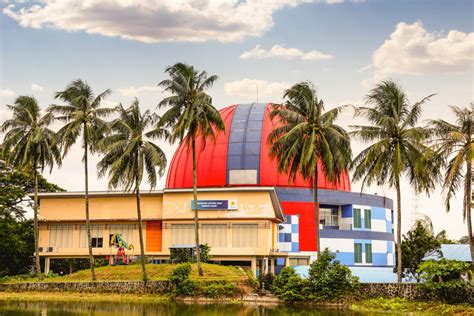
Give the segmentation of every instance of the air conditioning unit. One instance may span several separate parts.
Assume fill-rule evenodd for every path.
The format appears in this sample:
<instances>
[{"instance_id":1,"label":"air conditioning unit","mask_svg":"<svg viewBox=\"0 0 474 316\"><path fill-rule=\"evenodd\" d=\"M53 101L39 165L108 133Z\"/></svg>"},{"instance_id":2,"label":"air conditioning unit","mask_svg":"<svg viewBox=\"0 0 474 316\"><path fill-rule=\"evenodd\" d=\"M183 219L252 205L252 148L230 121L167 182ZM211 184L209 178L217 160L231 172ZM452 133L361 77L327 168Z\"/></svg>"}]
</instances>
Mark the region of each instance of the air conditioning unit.
<instances>
[{"instance_id":1,"label":"air conditioning unit","mask_svg":"<svg viewBox=\"0 0 474 316\"><path fill-rule=\"evenodd\" d=\"M56 252L58 251L56 247L48 247L47 250L47 252L51 253Z\"/></svg>"},{"instance_id":2,"label":"air conditioning unit","mask_svg":"<svg viewBox=\"0 0 474 316\"><path fill-rule=\"evenodd\" d=\"M39 252L45 252L45 248L43 247L39 247Z\"/></svg>"}]
</instances>

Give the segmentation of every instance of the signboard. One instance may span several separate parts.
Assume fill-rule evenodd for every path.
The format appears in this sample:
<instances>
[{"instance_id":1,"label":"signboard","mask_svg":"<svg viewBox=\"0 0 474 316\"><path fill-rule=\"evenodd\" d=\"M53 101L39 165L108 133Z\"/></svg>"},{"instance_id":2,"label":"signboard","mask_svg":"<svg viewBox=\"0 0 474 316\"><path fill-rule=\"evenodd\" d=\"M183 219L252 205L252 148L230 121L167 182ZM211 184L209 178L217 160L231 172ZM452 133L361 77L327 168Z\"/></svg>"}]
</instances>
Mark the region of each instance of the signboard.
<instances>
[{"instance_id":1,"label":"signboard","mask_svg":"<svg viewBox=\"0 0 474 316\"><path fill-rule=\"evenodd\" d=\"M198 206L197 210L237 210L237 200L198 200L197 202ZM194 200L192 200L191 203L191 209L194 210Z\"/></svg>"}]
</instances>

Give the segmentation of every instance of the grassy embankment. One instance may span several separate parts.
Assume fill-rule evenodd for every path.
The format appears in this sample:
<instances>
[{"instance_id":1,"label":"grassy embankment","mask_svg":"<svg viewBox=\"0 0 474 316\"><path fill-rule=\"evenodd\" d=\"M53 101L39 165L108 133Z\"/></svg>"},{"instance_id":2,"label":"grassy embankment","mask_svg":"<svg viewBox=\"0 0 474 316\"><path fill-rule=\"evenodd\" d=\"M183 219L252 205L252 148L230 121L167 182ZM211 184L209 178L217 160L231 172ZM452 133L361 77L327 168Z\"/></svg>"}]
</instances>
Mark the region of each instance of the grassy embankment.
<instances>
[{"instance_id":1,"label":"grassy embankment","mask_svg":"<svg viewBox=\"0 0 474 316\"><path fill-rule=\"evenodd\" d=\"M198 277L198 273L196 264L192 265L191 279L195 280L206 281L216 280L239 281L247 279L247 275L239 268L231 266L224 266L212 264L203 264L204 277ZM136 264L131 265L117 266L110 266L100 267L95 269L96 273L97 281L138 281L142 279L142 274L141 265ZM82 270L69 275L48 277L41 281L35 277L11 277L4 280L5 283L29 282L86 282L91 280L90 270ZM171 271L177 266L174 264L148 264L147 269L148 275L150 280L166 280Z\"/></svg>"},{"instance_id":2,"label":"grassy embankment","mask_svg":"<svg viewBox=\"0 0 474 316\"><path fill-rule=\"evenodd\" d=\"M432 314L445 314L468 315L474 315L474 306L469 304L448 304L436 301L415 301L402 298L379 298L375 299L369 299L353 302L351 309L355 311L366 312L378 312L382 311L386 312Z\"/></svg>"}]
</instances>

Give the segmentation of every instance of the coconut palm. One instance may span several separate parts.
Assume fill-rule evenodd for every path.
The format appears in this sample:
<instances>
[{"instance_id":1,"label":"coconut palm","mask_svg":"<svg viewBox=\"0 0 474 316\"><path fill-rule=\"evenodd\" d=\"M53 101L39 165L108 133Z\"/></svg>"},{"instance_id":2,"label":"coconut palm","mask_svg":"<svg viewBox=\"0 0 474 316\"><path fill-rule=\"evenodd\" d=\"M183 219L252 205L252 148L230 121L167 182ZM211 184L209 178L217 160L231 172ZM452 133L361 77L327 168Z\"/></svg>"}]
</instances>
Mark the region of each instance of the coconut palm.
<instances>
[{"instance_id":1,"label":"coconut palm","mask_svg":"<svg viewBox=\"0 0 474 316\"><path fill-rule=\"evenodd\" d=\"M474 128L474 106L472 103L470 108L462 108L455 106L450 107L456 118L456 122L453 124L441 119L437 120L430 120L429 125L434 136L434 147L443 158L449 159L443 181L443 189L446 195L445 199L447 212L450 210L450 201L462 184L464 190L463 207L463 221L467 220L468 236L470 247L471 257L474 258L474 240L472 228L471 212L472 202L472 165L474 158L474 144L473 140Z\"/></svg>"},{"instance_id":2,"label":"coconut palm","mask_svg":"<svg viewBox=\"0 0 474 316\"><path fill-rule=\"evenodd\" d=\"M353 180L362 180L362 190L367 185L375 184L380 186L387 184L396 190L397 198L397 267L398 281L401 282L402 272L401 247L401 226L402 222L401 195L401 177L406 176L416 192L424 191L428 193L435 185L436 181L439 177L439 163L433 151L423 144L427 134L425 129L416 126L421 114L421 106L434 95L429 95L420 101L410 105L407 97L402 88L395 81L387 80L376 85L366 97L366 104L373 107L360 107L356 109L355 116L366 117L372 125L366 126L351 126L356 129L351 134L370 145L359 153L354 159L352 165L354 169Z\"/></svg>"},{"instance_id":3,"label":"coconut palm","mask_svg":"<svg viewBox=\"0 0 474 316\"><path fill-rule=\"evenodd\" d=\"M38 210L38 184L39 178L45 167L52 169L55 164L60 165L61 161L60 147L57 141L56 134L48 126L53 122L53 116L49 113L42 115L36 99L30 96L19 96L12 105L6 105L13 113L12 118L4 122L0 128L0 132L5 133L2 149L2 153L8 163L20 170L33 173L34 179L34 227L35 261L36 273L41 279L41 274L38 241L39 243Z\"/></svg>"},{"instance_id":4,"label":"coconut palm","mask_svg":"<svg viewBox=\"0 0 474 316\"><path fill-rule=\"evenodd\" d=\"M193 160L193 190L196 254L196 258L199 275L203 275L201 264L199 237L199 227L197 195L196 152L196 137L199 135L203 140L203 145L201 149L204 149L206 138L215 141L215 132L224 131L225 127L221 117L217 110L212 104L212 99L206 92L218 78L216 75L209 76L206 71L198 71L192 66L182 63L178 63L167 68L165 72L169 75L169 79L162 80L158 85L171 95L165 98L159 103L159 107L171 106L161 118L158 128L164 127L172 129L169 139L171 143L185 140L188 150L191 149Z\"/></svg>"},{"instance_id":5,"label":"coconut palm","mask_svg":"<svg viewBox=\"0 0 474 316\"><path fill-rule=\"evenodd\" d=\"M298 174L312 183L316 223L317 250L320 251L318 187L319 167L329 181L338 182L340 173L345 172L351 160L351 153L350 140L347 132L341 127L334 123L344 107L337 107L325 112L324 101L318 98L315 88L311 82L300 82L285 91L284 96L285 102L281 105L274 105L270 114L271 119L278 118L279 121L270 134L268 140L271 145L269 153L271 159L277 159L279 172L289 174L289 181L295 179Z\"/></svg>"},{"instance_id":6,"label":"coconut palm","mask_svg":"<svg viewBox=\"0 0 474 316\"><path fill-rule=\"evenodd\" d=\"M99 178L108 173L109 183L109 188L123 187L125 191L129 191L133 188L136 197L136 201L140 243L141 261L144 282L148 280L145 262L140 196L140 185L145 174L148 182L152 190L156 185L157 179L157 175L162 176L166 167L166 157L164 153L157 145L150 141L149 137L166 136L164 129L159 133L155 130L148 130L153 127L159 119L158 115L152 114L148 110L141 114L139 102L136 98L132 105L126 109L120 104L115 108L120 117L111 122L110 127L112 134L103 139L99 145L104 153L104 156L97 165Z\"/></svg>"},{"instance_id":7,"label":"coconut palm","mask_svg":"<svg viewBox=\"0 0 474 316\"><path fill-rule=\"evenodd\" d=\"M86 226L88 248L92 280L96 280L94 268L94 259L92 254L91 233L89 214L88 181L88 164L89 152L94 153L98 140L102 138L107 129L107 124L103 119L114 111L109 108L101 108L101 102L112 92L108 89L96 96L95 96L90 86L84 81L79 79L71 82L66 89L55 94L55 98L60 100L66 103L66 105L50 105L48 109L49 113L56 115L55 119L66 124L57 132L62 143L63 157L67 154L72 145L80 138L82 138L82 147L84 151L83 160L84 164L85 186L85 204Z\"/></svg>"}]
</instances>

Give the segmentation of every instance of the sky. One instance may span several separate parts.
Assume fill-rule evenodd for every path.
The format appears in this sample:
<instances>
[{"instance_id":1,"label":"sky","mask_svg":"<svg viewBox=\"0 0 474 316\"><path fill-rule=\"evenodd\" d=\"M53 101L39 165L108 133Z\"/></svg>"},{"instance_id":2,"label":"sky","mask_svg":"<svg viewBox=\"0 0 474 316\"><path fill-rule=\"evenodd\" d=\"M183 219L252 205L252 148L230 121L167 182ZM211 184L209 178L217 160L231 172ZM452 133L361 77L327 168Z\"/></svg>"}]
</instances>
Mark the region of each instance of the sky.
<instances>
[{"instance_id":1,"label":"sky","mask_svg":"<svg viewBox=\"0 0 474 316\"><path fill-rule=\"evenodd\" d=\"M442 118L450 121L454 119L448 105L468 106L474 99L474 2L469 0L401 0L397 1L303 0L249 0L229 1L197 0L191 1L69 0L18 1L2 0L0 6L0 124L10 115L6 108L18 95L34 95L43 108L58 101L53 98L54 92L63 90L70 81L80 78L87 81L97 94L109 88L114 92L104 102L104 106L128 105L137 97L142 108L162 113L155 108L164 95L157 83L166 78L164 69L176 62L185 62L220 77L210 92L217 108L248 102L282 102L283 90L298 82L311 80L317 88L318 96L323 99L328 109L341 104L363 105L368 92L379 80L394 79L403 87L412 103L430 94L436 93L423 107L422 124L428 119ZM468 234L462 219L462 191L455 197L450 214L445 211L441 187L429 195L415 194L405 179L402 185L402 229L405 233L417 218L426 214L432 219L435 233L445 228L452 239ZM70 191L83 191L82 149L77 144L64 160L61 168L45 175L48 180ZM366 122L353 118L353 113L348 109L337 122L349 130L351 124ZM365 188L364 192L385 195L395 200L395 192L387 186ZM90 177L90 190L107 190L107 178ZM170 162L176 147L160 142ZM351 144L355 155L367 145L354 140ZM94 176L97 157L91 157L90 174ZM360 191L360 183L352 182L353 191ZM165 176L156 188L164 188Z\"/></svg>"}]
</instances>

